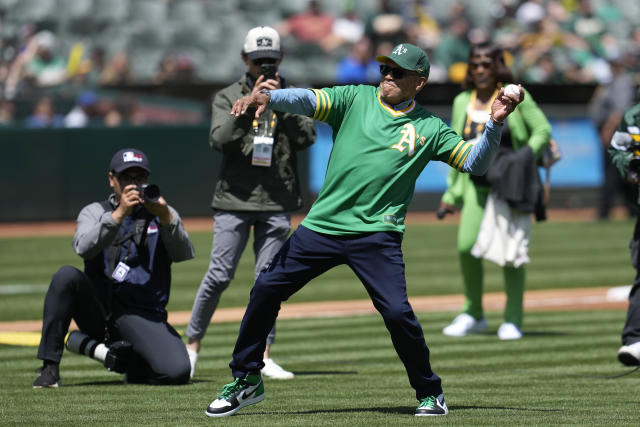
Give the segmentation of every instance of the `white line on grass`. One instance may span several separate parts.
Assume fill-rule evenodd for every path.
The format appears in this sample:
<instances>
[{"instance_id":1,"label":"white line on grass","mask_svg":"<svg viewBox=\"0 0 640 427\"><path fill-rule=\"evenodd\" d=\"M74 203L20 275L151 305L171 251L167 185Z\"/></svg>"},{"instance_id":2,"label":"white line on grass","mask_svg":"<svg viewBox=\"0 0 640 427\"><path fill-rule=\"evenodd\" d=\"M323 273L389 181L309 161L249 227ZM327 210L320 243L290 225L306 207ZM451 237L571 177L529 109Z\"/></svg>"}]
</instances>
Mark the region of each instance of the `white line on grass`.
<instances>
[{"instance_id":1,"label":"white line on grass","mask_svg":"<svg viewBox=\"0 0 640 427\"><path fill-rule=\"evenodd\" d=\"M48 284L9 284L5 285L0 285L0 295L11 295L26 294L45 293L48 287Z\"/></svg>"}]
</instances>

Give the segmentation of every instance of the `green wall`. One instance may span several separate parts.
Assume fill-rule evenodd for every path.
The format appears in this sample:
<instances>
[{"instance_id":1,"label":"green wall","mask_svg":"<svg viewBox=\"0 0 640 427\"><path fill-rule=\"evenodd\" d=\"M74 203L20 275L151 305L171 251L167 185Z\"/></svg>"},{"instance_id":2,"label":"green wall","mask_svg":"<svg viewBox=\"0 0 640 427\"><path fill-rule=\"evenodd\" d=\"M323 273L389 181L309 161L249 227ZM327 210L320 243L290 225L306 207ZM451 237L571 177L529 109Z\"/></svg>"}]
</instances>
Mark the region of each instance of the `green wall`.
<instances>
[{"instance_id":1,"label":"green wall","mask_svg":"<svg viewBox=\"0 0 640 427\"><path fill-rule=\"evenodd\" d=\"M110 192L107 180L110 159L119 148L135 147L144 151L149 157L152 170L150 182L158 184L169 203L178 209L182 216L207 216L211 214L210 203L220 164L220 154L208 146L208 125L184 127L142 127L63 129L48 129L0 128L0 186L3 192L0 213L0 221L74 220L80 209L90 202L104 199Z\"/></svg>"}]
</instances>

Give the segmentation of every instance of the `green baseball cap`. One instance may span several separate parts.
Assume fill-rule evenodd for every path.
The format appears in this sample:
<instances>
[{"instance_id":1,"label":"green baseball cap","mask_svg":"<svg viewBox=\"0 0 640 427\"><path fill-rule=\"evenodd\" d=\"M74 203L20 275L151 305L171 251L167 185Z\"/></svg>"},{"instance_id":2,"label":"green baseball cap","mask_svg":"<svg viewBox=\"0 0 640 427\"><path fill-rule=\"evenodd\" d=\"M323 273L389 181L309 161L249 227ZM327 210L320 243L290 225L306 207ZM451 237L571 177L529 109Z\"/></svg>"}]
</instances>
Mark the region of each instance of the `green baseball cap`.
<instances>
[{"instance_id":1,"label":"green baseball cap","mask_svg":"<svg viewBox=\"0 0 640 427\"><path fill-rule=\"evenodd\" d=\"M423 77L428 78L430 69L430 64L427 54L422 49L415 45L407 43L402 43L394 47L392 51L388 56L382 55L376 57L376 60L381 63L386 63L387 60L391 60L404 69L414 71Z\"/></svg>"}]
</instances>

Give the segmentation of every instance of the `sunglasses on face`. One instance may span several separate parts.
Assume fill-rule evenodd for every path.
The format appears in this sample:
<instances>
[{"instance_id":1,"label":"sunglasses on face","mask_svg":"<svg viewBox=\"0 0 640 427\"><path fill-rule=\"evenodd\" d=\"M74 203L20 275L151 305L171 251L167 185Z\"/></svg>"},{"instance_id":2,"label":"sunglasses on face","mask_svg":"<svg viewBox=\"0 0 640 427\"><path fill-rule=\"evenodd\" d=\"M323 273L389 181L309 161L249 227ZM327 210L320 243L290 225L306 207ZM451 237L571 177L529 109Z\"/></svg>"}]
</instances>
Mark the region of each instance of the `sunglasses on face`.
<instances>
[{"instance_id":1,"label":"sunglasses on face","mask_svg":"<svg viewBox=\"0 0 640 427\"><path fill-rule=\"evenodd\" d=\"M270 58L260 58L252 60L252 63L257 66L260 66L264 64L274 64L276 63L276 59Z\"/></svg>"},{"instance_id":2,"label":"sunglasses on face","mask_svg":"<svg viewBox=\"0 0 640 427\"><path fill-rule=\"evenodd\" d=\"M475 70L479 68L480 67L484 67L482 68L488 69L491 67L492 63L491 61L483 61L481 62L470 62L469 65L472 70Z\"/></svg>"},{"instance_id":3,"label":"sunglasses on face","mask_svg":"<svg viewBox=\"0 0 640 427\"><path fill-rule=\"evenodd\" d=\"M409 72L403 69L395 67L391 67L385 64L381 64L380 67L380 72L383 77L389 74L390 73L394 79L401 79L410 74L409 73Z\"/></svg>"}]
</instances>

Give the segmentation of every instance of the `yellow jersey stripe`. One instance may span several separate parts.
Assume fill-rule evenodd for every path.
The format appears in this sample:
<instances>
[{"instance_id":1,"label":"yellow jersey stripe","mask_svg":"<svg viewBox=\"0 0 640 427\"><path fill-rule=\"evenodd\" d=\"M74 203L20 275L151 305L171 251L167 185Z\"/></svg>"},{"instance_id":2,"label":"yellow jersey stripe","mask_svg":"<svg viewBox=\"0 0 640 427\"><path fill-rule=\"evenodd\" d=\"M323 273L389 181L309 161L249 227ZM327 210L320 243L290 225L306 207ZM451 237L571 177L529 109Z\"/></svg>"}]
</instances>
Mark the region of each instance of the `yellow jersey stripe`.
<instances>
[{"instance_id":1,"label":"yellow jersey stripe","mask_svg":"<svg viewBox=\"0 0 640 427\"><path fill-rule=\"evenodd\" d=\"M463 157L459 163L457 168L456 169L460 171L466 160L472 148L473 147L468 147L467 151L466 152Z\"/></svg>"},{"instance_id":2,"label":"yellow jersey stripe","mask_svg":"<svg viewBox=\"0 0 640 427\"><path fill-rule=\"evenodd\" d=\"M322 121L327 121L330 113L331 111L332 105L331 100L328 94L324 91L322 91L323 96L326 98L326 112L323 118L322 117Z\"/></svg>"},{"instance_id":3,"label":"yellow jersey stripe","mask_svg":"<svg viewBox=\"0 0 640 427\"><path fill-rule=\"evenodd\" d=\"M312 90L316 96L316 106L315 111L313 117L314 119L318 119L319 114L319 110L322 108L321 103L320 95L319 90L315 89L312 89Z\"/></svg>"},{"instance_id":4,"label":"yellow jersey stripe","mask_svg":"<svg viewBox=\"0 0 640 427\"><path fill-rule=\"evenodd\" d=\"M464 145L462 146L457 155L452 165L454 168L459 169L461 164L461 160L464 155L464 154L469 152L472 146L473 145L465 141Z\"/></svg>"},{"instance_id":5,"label":"yellow jersey stripe","mask_svg":"<svg viewBox=\"0 0 640 427\"><path fill-rule=\"evenodd\" d=\"M448 160L447 159L447 163L451 165L451 163L452 161L459 149L465 142L464 140L461 140L452 151Z\"/></svg>"},{"instance_id":6,"label":"yellow jersey stripe","mask_svg":"<svg viewBox=\"0 0 640 427\"><path fill-rule=\"evenodd\" d=\"M313 118L322 121L326 121L328 117L331 107L331 103L328 95L324 91L320 90L313 89L316 94L316 111Z\"/></svg>"}]
</instances>

